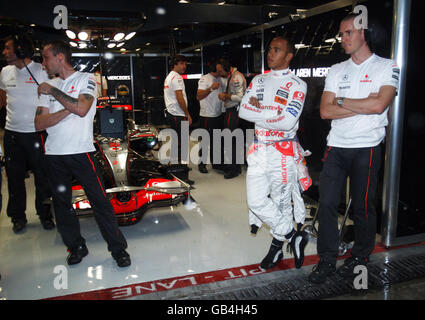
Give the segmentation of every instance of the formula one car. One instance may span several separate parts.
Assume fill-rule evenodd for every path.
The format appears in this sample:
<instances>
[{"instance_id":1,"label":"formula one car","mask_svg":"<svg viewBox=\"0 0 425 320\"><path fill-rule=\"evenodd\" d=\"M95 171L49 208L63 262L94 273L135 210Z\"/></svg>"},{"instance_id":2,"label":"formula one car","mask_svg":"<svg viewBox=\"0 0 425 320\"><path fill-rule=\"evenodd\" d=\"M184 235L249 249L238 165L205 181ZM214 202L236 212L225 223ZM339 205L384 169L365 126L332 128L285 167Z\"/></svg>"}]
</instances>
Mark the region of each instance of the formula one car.
<instances>
[{"instance_id":1,"label":"formula one car","mask_svg":"<svg viewBox=\"0 0 425 320\"><path fill-rule=\"evenodd\" d=\"M162 165L154 155L154 151L160 149L156 133L147 125L137 126L132 119L125 119L125 108L98 108L95 124L95 143L96 149L95 158L102 174L106 192L114 209L119 225L123 226L137 223L148 208L175 205L185 201L190 195L190 185L186 183L188 172L187 166L177 165ZM73 206L78 216L92 214L91 206L82 187L75 182L72 193Z\"/></svg>"}]
</instances>

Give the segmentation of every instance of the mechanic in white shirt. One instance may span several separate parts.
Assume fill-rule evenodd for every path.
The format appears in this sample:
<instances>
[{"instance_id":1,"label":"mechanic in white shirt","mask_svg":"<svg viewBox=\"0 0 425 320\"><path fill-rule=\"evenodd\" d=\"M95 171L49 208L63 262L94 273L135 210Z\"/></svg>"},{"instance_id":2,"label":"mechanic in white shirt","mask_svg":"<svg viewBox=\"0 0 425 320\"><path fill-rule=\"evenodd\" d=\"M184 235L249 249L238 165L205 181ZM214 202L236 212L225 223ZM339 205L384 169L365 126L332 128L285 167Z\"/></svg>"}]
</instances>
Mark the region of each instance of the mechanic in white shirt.
<instances>
[{"instance_id":1,"label":"mechanic in white shirt","mask_svg":"<svg viewBox=\"0 0 425 320\"><path fill-rule=\"evenodd\" d=\"M4 152L6 173L8 177L8 190L9 196L7 210L7 214L12 220L14 233L17 233L24 229L27 223L26 214L26 191L25 182L26 170L29 169L33 171L36 194L35 199L35 207L44 229L51 229L55 228L50 208L50 201L51 193L46 177L46 169L44 157L44 143L46 136L46 131L38 130L34 127L34 116L36 111L38 99L37 90L37 84L48 80L47 73L43 70L41 65L31 60L33 53L31 39L19 35L6 38L3 54L8 64L0 73L0 107L6 106L7 112L4 140Z\"/></svg>"},{"instance_id":2,"label":"mechanic in white shirt","mask_svg":"<svg viewBox=\"0 0 425 320\"><path fill-rule=\"evenodd\" d=\"M43 64L49 75L59 74L58 78L41 83L38 89L40 95L39 104L34 121L37 129L47 129L48 135L46 143L46 158L49 170L49 181L51 185L56 219L58 229L69 252L67 259L69 265L80 263L88 253L85 240L81 235L79 222L72 205L72 178L75 177L83 187L94 212L96 221L112 255L119 267L125 267L131 264L130 256L126 251L127 243L117 224L113 208L105 192L105 188L94 157L93 132L93 121L96 111L96 82L93 74L80 72L74 70L71 63L71 48L67 43L60 41L51 41L43 47Z\"/></svg>"},{"instance_id":3,"label":"mechanic in white shirt","mask_svg":"<svg viewBox=\"0 0 425 320\"><path fill-rule=\"evenodd\" d=\"M232 66L228 60L224 59L219 59L217 62L217 70L222 77L227 78L227 83L226 90L222 93L219 94L219 99L224 101L225 112L224 119L224 128L227 128L233 132L240 127L238 112L239 106L246 89L246 80L243 74L237 70L237 68ZM227 166L224 178L227 179L231 179L237 177L241 172L241 164L237 164L237 153L244 153L244 144L241 151L236 144L235 138L232 138L232 155L231 160L226 150L224 154L228 162L232 163Z\"/></svg>"},{"instance_id":4,"label":"mechanic in white shirt","mask_svg":"<svg viewBox=\"0 0 425 320\"><path fill-rule=\"evenodd\" d=\"M339 31L342 38L342 45L350 59L332 66L327 76L320 109L322 119L332 120L331 127L327 140L327 148L324 158L324 165L321 173L319 192L320 196L319 223L317 248L320 259L319 263L310 275L309 280L314 283L323 283L330 274L334 273L339 244L338 235L338 208L347 176L350 177L350 194L352 199L355 240L351 255L337 271L340 276L347 278L355 277L354 270L357 265L366 266L370 255L374 249L376 233L376 215L374 205L374 200L382 157L382 142L385 137L385 127L388 122L387 116L388 108L396 95L400 70L395 61L382 58L371 52L368 42L368 30L356 27L357 15L350 13L341 22Z\"/></svg>"},{"instance_id":5,"label":"mechanic in white shirt","mask_svg":"<svg viewBox=\"0 0 425 320\"><path fill-rule=\"evenodd\" d=\"M181 129L183 121L187 121L189 126L192 124L192 119L188 107L188 102L184 82L182 75L185 73L187 66L187 61L185 56L181 55L177 55L172 58L172 71L169 73L164 82L164 100L166 108L166 114L168 122L171 128L175 130L177 134L177 150L178 154L177 159L173 159L173 155L171 161L172 162L177 162L187 166L186 160L189 155L182 155L182 134ZM187 179L183 179L190 184L194 184L194 181ZM183 140L189 142L189 135Z\"/></svg>"},{"instance_id":6,"label":"mechanic in white shirt","mask_svg":"<svg viewBox=\"0 0 425 320\"><path fill-rule=\"evenodd\" d=\"M200 127L205 129L208 131L210 139L210 161L214 169L219 169L222 167L218 164L214 164L213 157L213 129L222 129L222 112L223 102L218 97L219 94L224 91L223 82L217 71L215 62L213 60L209 65L209 73L202 76L198 83L198 88L196 97L200 104ZM200 150L201 163L198 166L200 173L208 173L206 166L208 157L206 156L202 157L202 150Z\"/></svg>"}]
</instances>

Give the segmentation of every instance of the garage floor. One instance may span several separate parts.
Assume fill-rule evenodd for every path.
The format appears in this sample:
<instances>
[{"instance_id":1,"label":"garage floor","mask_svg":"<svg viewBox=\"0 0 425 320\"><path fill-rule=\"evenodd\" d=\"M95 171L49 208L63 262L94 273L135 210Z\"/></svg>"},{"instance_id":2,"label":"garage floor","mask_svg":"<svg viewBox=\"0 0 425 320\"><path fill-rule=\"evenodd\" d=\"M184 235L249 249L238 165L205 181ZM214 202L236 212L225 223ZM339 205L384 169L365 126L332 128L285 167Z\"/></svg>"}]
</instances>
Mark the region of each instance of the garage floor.
<instances>
[{"instance_id":1,"label":"garage floor","mask_svg":"<svg viewBox=\"0 0 425 320\"><path fill-rule=\"evenodd\" d=\"M190 178L196 181L192 196L195 201L173 207L157 208L149 210L138 224L121 228L128 241L128 250L132 259L132 266L125 268L118 268L109 253L93 217L80 218L82 235L86 238L89 254L80 264L71 267L66 264L67 253L60 236L56 230L47 231L42 228L35 213L33 178L27 179L27 213L28 225L21 234L13 234L11 221L6 214L7 197L7 179L3 169L3 206L0 217L0 299L12 300L19 299L158 299L178 298L178 290L185 290L184 297L191 297L191 290L198 290L204 286L212 290L228 287L246 285L246 281L263 281L277 276L294 274L306 276L317 261L316 244L310 241L306 248L306 264L301 270L294 269L292 256L285 251L285 256L278 266L267 272L261 271L258 265L267 252L272 239L266 226L262 227L256 236L250 235L247 215L245 178L246 170L236 179L225 180L221 174L211 169L208 174L200 174L196 167L190 173ZM203 297L197 292L196 297Z\"/></svg>"}]
</instances>

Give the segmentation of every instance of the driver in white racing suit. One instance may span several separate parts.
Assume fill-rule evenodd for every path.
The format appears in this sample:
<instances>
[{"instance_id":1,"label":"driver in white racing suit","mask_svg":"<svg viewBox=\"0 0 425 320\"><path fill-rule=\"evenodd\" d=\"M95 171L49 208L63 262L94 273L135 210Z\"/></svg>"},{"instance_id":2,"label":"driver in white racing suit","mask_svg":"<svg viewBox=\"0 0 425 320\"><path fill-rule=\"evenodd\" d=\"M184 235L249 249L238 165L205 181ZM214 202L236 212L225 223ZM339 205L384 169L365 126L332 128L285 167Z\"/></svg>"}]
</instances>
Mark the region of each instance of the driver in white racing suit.
<instances>
[{"instance_id":1,"label":"driver in white racing suit","mask_svg":"<svg viewBox=\"0 0 425 320\"><path fill-rule=\"evenodd\" d=\"M303 251L307 241L306 233L299 231L305 219L305 208L301 193L309 188L312 182L309 176L304 157L304 151L298 141L296 135L299 120L303 107L307 90L307 83L289 72L289 63L293 56L294 50L293 45L285 38L277 37L271 41L268 53L268 65L272 69L269 73L261 74L253 79L242 100L239 112L239 117L255 123L255 133L254 142L249 148L247 160L248 164L247 179L247 199L249 210L249 222L251 226L251 231L254 235L263 222L269 225L273 239L269 252L259 266L263 269L273 268L283 257L282 247L285 240L289 240L289 245L293 252L297 268L301 267L304 258ZM298 225L298 232L294 228L293 219Z\"/></svg>"}]
</instances>

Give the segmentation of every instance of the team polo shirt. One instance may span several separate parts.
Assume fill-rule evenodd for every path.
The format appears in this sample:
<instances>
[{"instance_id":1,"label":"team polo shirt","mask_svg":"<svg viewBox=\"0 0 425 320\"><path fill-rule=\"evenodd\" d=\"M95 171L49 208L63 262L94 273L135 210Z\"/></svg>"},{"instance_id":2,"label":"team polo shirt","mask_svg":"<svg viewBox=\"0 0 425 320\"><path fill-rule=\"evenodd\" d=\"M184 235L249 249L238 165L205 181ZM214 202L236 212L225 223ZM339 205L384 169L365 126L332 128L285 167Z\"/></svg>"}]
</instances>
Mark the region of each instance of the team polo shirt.
<instances>
[{"instance_id":1,"label":"team polo shirt","mask_svg":"<svg viewBox=\"0 0 425 320\"><path fill-rule=\"evenodd\" d=\"M205 117L217 117L221 115L222 111L222 107L223 103L218 97L219 93L224 91L223 87L220 80L212 75L213 74L208 73L208 74L202 76L198 82L198 89L204 90L208 90L212 86L214 82L219 82L220 86L219 88L210 92L206 98L200 100L200 116Z\"/></svg>"},{"instance_id":2,"label":"team polo shirt","mask_svg":"<svg viewBox=\"0 0 425 320\"><path fill-rule=\"evenodd\" d=\"M372 93L378 93L382 86L393 86L398 89L400 70L395 60L385 59L374 54L359 65L355 64L351 58L341 63L333 65L329 71L326 81L324 91L333 92L338 97L357 99L367 98ZM327 138L327 142L328 146L347 148L351 148L372 147L377 145L385 138L385 127L388 123L387 114L388 108L381 114L357 115L341 119L332 120L331 129Z\"/></svg>"},{"instance_id":3,"label":"team polo shirt","mask_svg":"<svg viewBox=\"0 0 425 320\"><path fill-rule=\"evenodd\" d=\"M34 119L38 101L37 84L33 77L40 83L48 81L48 75L43 69L41 64L32 61L27 66L33 75L32 77L25 67L20 69L13 65L9 65L2 68L0 75L0 88L6 92L7 96L7 112L5 129L12 131L24 133L35 132Z\"/></svg>"},{"instance_id":4,"label":"team polo shirt","mask_svg":"<svg viewBox=\"0 0 425 320\"><path fill-rule=\"evenodd\" d=\"M87 114L83 118L77 115L72 113L53 126L46 128L48 135L45 147L47 155L66 155L83 153L95 151L93 140L93 122L96 111L96 81L93 74L76 71L65 80L58 78L49 81L50 84L73 98L77 98L82 94L88 94L94 97L91 107ZM51 95L41 95L39 101L39 106L49 108L49 113L54 113L63 109L65 107L60 103Z\"/></svg>"},{"instance_id":5,"label":"team polo shirt","mask_svg":"<svg viewBox=\"0 0 425 320\"><path fill-rule=\"evenodd\" d=\"M182 90L184 99L187 107L187 99L184 82L182 76L175 71L171 71L164 81L164 99L167 111L171 114L175 116L187 116L181 108L177 100L175 91Z\"/></svg>"}]
</instances>

